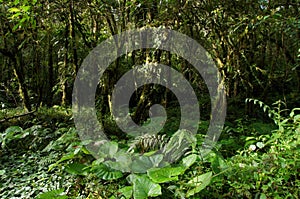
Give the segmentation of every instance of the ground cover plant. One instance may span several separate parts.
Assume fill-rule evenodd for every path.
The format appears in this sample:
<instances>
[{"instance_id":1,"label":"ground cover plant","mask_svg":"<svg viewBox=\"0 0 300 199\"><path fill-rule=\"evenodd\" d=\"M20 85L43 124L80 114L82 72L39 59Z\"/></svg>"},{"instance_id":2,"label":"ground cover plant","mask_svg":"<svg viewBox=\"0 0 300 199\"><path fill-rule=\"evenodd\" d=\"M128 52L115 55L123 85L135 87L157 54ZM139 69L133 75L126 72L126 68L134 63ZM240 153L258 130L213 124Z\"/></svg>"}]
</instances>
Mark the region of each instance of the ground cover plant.
<instances>
[{"instance_id":1,"label":"ground cover plant","mask_svg":"<svg viewBox=\"0 0 300 199\"><path fill-rule=\"evenodd\" d=\"M124 154L119 154L118 147L124 147L128 149L141 140L137 139L123 143L115 141L104 145L102 151L107 151L101 158L95 159L80 140L75 128L70 124L57 123L57 131L42 125L34 125L26 129L16 126L10 126L3 131L1 138L1 197L6 198L124 198L146 198L150 197L165 198L204 198L208 197L215 198L295 198L299 197L300 180L299 176L300 164L300 136L300 116L298 107L289 111L279 109L281 102L279 102L272 108L257 100L250 100L246 102L257 104L274 122L276 126L268 126L270 132L257 132L263 130L256 127L257 123L248 124L237 120L237 128L229 127L224 130L226 134L217 147L207 157L200 157L200 152L203 135L196 135L197 144L187 150L185 156L181 158L174 164L160 168L156 166L163 163L163 158L159 155L149 158L142 156L132 160L124 159ZM162 138L161 136L146 137L149 142L141 142L139 147L143 147L144 153L149 153L159 147L155 141ZM243 125L249 125L242 128L249 132L244 137L233 140L230 132L239 132ZM240 143L237 150L231 152L227 149L236 141ZM43 110L38 114L56 115L52 110L47 113ZM112 157L123 157L116 162L108 160ZM128 168L120 167L119 163L128 164ZM146 166L147 172L143 172ZM134 162L131 166L130 161Z\"/></svg>"}]
</instances>

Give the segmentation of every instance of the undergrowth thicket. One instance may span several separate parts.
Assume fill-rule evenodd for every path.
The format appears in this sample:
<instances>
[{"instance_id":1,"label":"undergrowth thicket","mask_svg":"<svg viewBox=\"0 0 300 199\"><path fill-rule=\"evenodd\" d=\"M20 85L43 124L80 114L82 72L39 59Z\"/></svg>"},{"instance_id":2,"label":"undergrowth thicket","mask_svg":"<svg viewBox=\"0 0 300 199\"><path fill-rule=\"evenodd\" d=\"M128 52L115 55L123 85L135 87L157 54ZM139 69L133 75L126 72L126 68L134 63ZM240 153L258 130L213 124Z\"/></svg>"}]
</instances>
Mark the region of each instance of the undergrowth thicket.
<instances>
[{"instance_id":1,"label":"undergrowth thicket","mask_svg":"<svg viewBox=\"0 0 300 199\"><path fill-rule=\"evenodd\" d=\"M85 147L86 143L81 142L71 120L70 110L59 107L39 110L30 122L23 123L19 120L11 121L2 130L0 138L1 145L0 156L0 198L134 198L139 199L151 197L164 198L300 198L300 108L289 110L282 109L283 105L280 100L271 107L257 100L247 98L246 102L256 104L273 120L274 124L268 124L248 118L240 118L232 123L227 123L216 147L205 157L201 157L201 150L204 134L199 133L195 137L191 136L185 131L178 131L172 136L195 140L195 144L184 150L184 158L178 159L173 165L168 165L161 154L153 155L155 150L162 149L174 152L174 148L168 148L176 145L180 139L173 139L168 135L147 136L131 139L119 140L113 137L113 141L102 145L101 151L106 151L96 160ZM121 149L145 154L130 159ZM201 132L207 130L208 122L204 121L199 124ZM2 116L12 114L9 110L2 110ZM168 147L168 141L172 143Z\"/></svg>"}]
</instances>

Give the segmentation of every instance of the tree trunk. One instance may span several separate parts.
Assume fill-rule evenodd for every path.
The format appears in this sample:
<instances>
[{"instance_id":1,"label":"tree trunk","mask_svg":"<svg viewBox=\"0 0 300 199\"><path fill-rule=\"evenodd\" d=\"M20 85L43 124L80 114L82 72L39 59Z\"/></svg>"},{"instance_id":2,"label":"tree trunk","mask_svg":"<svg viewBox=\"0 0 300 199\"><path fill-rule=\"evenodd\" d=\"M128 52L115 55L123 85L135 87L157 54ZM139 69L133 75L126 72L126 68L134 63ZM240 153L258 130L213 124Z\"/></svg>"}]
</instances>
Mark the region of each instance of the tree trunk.
<instances>
[{"instance_id":1,"label":"tree trunk","mask_svg":"<svg viewBox=\"0 0 300 199\"><path fill-rule=\"evenodd\" d=\"M149 99L150 93L150 85L144 85L144 87L137 105L136 110L133 115L133 121L134 119L135 123L140 124L144 121L145 121L148 116L147 111L146 111L148 107L147 107L150 103Z\"/></svg>"},{"instance_id":2,"label":"tree trunk","mask_svg":"<svg viewBox=\"0 0 300 199\"><path fill-rule=\"evenodd\" d=\"M47 95L46 102L48 106L52 106L53 96L52 91L54 84L54 76L53 59L53 45L51 41L51 37L49 35L48 42L48 79L47 92L46 97Z\"/></svg>"},{"instance_id":3,"label":"tree trunk","mask_svg":"<svg viewBox=\"0 0 300 199\"><path fill-rule=\"evenodd\" d=\"M22 63L22 57L21 53L17 53L13 60L14 64L14 70L13 68L14 74L18 82L19 90L19 94L22 101L23 108L24 108L26 112L30 112L31 110L31 106L29 98L27 86L26 87L24 74Z\"/></svg>"},{"instance_id":4,"label":"tree trunk","mask_svg":"<svg viewBox=\"0 0 300 199\"><path fill-rule=\"evenodd\" d=\"M70 34L71 38L72 54L73 55L72 59L72 63L75 67L75 74L77 73L79 68L78 63L77 47L76 43L75 30L75 24L74 9L74 2L75 1L71 0L69 4L70 18Z\"/></svg>"},{"instance_id":5,"label":"tree trunk","mask_svg":"<svg viewBox=\"0 0 300 199\"><path fill-rule=\"evenodd\" d=\"M63 68L61 68L61 88L62 92L61 105L64 106L67 104L67 90L66 92L67 87L66 72L68 69L69 61L68 56L69 38L69 24L66 25L65 34L65 52Z\"/></svg>"}]
</instances>

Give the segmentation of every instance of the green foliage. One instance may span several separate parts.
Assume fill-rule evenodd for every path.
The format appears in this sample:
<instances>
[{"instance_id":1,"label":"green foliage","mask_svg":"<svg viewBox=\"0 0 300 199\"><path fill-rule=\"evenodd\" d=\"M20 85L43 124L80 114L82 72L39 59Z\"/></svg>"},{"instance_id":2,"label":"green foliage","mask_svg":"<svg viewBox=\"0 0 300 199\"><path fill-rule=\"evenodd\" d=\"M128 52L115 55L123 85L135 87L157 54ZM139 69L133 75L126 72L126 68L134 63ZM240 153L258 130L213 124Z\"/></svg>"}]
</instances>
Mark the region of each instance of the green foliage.
<instances>
[{"instance_id":1,"label":"green foliage","mask_svg":"<svg viewBox=\"0 0 300 199\"><path fill-rule=\"evenodd\" d=\"M144 134L144 135L136 137L132 142L130 145L130 147L128 150L128 152L134 152L134 150L138 151L141 153L149 152L151 149L151 151L161 149L166 142L166 135L154 135Z\"/></svg>"},{"instance_id":2,"label":"green foliage","mask_svg":"<svg viewBox=\"0 0 300 199\"><path fill-rule=\"evenodd\" d=\"M122 188L117 191L117 196L114 196L114 195L109 198L111 199L121 198L123 197L127 198L131 198L133 190L133 186L126 186Z\"/></svg>"},{"instance_id":3,"label":"green foliage","mask_svg":"<svg viewBox=\"0 0 300 199\"><path fill-rule=\"evenodd\" d=\"M86 165L78 163L71 163L67 165L66 166L65 168L66 172L67 172L74 175L81 175L86 176L89 171L88 170L86 166Z\"/></svg>"},{"instance_id":4,"label":"green foliage","mask_svg":"<svg viewBox=\"0 0 300 199\"><path fill-rule=\"evenodd\" d=\"M186 192L186 197L189 197L195 195L197 193L198 193L209 185L211 181L212 177L212 172L207 172L209 173L205 173L199 176L197 176L190 180L187 184L187 186L189 186L193 187L192 189L188 190L187 194Z\"/></svg>"},{"instance_id":5,"label":"green foliage","mask_svg":"<svg viewBox=\"0 0 300 199\"><path fill-rule=\"evenodd\" d=\"M288 121L288 119L283 117L283 115L282 114L288 110L286 109L282 109L282 106L285 106L285 104L284 102L280 100L274 103L273 104L273 105L277 105L277 107L272 108L269 106L263 103L263 102L256 99L251 99L247 98L245 103L250 102L248 103L253 102L254 104L258 104L263 110L263 111L267 113L269 118L271 118L274 122L275 124L279 126L279 128L282 128L282 125ZM292 112L294 113L294 109Z\"/></svg>"},{"instance_id":6,"label":"green foliage","mask_svg":"<svg viewBox=\"0 0 300 199\"><path fill-rule=\"evenodd\" d=\"M144 198L162 195L161 187L160 184L164 184L173 181L177 181L196 161L199 157L195 154L192 154L182 159L178 166L171 166L166 163L162 154L155 154L155 149L141 156L137 154L131 157L123 150L119 147L117 142L103 142L99 147L98 159L93 161L92 164L82 164L75 161L82 159L81 153L83 153L82 149L84 148L82 144L76 142L76 150L72 149L63 156L56 163L51 165L49 168L51 170L56 167L60 168L63 164L65 171L73 175L82 176L93 175L100 179L111 181L127 176L128 182L132 185L131 192L134 198ZM189 144L195 145L195 139L187 130L180 130L174 134L166 144L162 148L162 153L167 157L175 154L175 160L178 160L181 155L186 151ZM61 141L74 142L74 140L66 139L67 137L63 139L61 137L54 142L49 144L44 150L50 150L58 144L59 146ZM121 187L118 193L122 193L125 190L127 196L130 188ZM165 136L146 136L147 139L157 139ZM162 168L158 168L158 166L163 166ZM127 175L130 171L131 175ZM67 133L62 136L68 135Z\"/></svg>"},{"instance_id":7,"label":"green foliage","mask_svg":"<svg viewBox=\"0 0 300 199\"><path fill-rule=\"evenodd\" d=\"M93 158L85 146L88 142L81 142L74 127L60 124L61 128L53 129L39 125L24 129L18 126L12 126L3 131L1 138L0 183L0 198L7 198L100 198L134 198L140 199L152 197L157 198L230 198L234 197L243 198L298 198L300 187L299 175L300 167L300 119L299 108L295 108L290 111L282 111L278 104L273 108L269 107L261 102L256 101L271 117L277 127L254 120L237 119L234 124L228 124L224 134L218 145L205 157L200 156L203 138L200 134L195 137L184 130L177 132L160 147L161 152L178 157L185 155L172 164L167 164L165 157L161 154L156 154L158 147L149 147L142 156L138 153L130 157L126 151L135 140L125 140L120 145L118 140L101 143L97 160ZM153 143L163 136L145 136L145 139L154 139L145 144ZM181 146L180 143L188 143L193 146L186 150L187 145ZM234 148L227 157L227 151L230 147Z\"/></svg>"},{"instance_id":8,"label":"green foliage","mask_svg":"<svg viewBox=\"0 0 300 199\"><path fill-rule=\"evenodd\" d=\"M48 128L44 128L40 125L36 125L24 130L18 126L12 126L6 129L0 136L0 140L2 149L8 152L24 153L28 150L37 150L41 149L47 145L50 139L52 139L56 137L60 134L60 132L50 133L52 129Z\"/></svg>"},{"instance_id":9,"label":"green foliage","mask_svg":"<svg viewBox=\"0 0 300 199\"><path fill-rule=\"evenodd\" d=\"M60 199L65 199L69 198L65 195L62 195L64 191L64 189L57 189L59 190L54 190L43 193L37 196L37 199L47 199L51 198Z\"/></svg>"},{"instance_id":10,"label":"green foliage","mask_svg":"<svg viewBox=\"0 0 300 199\"><path fill-rule=\"evenodd\" d=\"M129 176L131 183L132 181L133 187L133 198L138 199L145 199L149 197L153 197L158 196L162 194L160 185L153 182L145 175L141 175L141 176L132 174L134 175L132 175Z\"/></svg>"},{"instance_id":11,"label":"green foliage","mask_svg":"<svg viewBox=\"0 0 300 199\"><path fill-rule=\"evenodd\" d=\"M74 123L70 120L71 116L71 113L70 108L66 108L58 106L54 106L50 108L42 107L40 107L37 111L32 114L24 116L11 119L4 122L0 123L0 130L3 131L9 127L12 126L20 126L24 129L34 126L40 125L43 127L51 128L52 129L57 128L68 127ZM11 109L13 108L6 108L2 110L0 110L0 120L13 117L19 115L26 114L23 109L17 108Z\"/></svg>"},{"instance_id":12,"label":"green foliage","mask_svg":"<svg viewBox=\"0 0 300 199\"><path fill-rule=\"evenodd\" d=\"M49 143L50 139L54 139L63 133L65 129L59 129L55 132L51 132L52 130L48 128L44 128L40 125L35 125L25 130L17 126L12 126L6 129L1 135L1 144L3 147L1 153L0 166L1 164L0 170L3 171L0 177L1 186L0 197L7 198L15 197L22 198L35 197L38 193L46 191L48 189L56 189L57 186L61 186L62 182L67 179L70 180L69 176L65 176L61 171L48 171L48 166L58 160L60 155L60 152L52 150L45 153L41 150ZM64 183L64 186L71 186L71 181Z\"/></svg>"},{"instance_id":13,"label":"green foliage","mask_svg":"<svg viewBox=\"0 0 300 199\"><path fill-rule=\"evenodd\" d=\"M5 132L1 134L1 136L0 140L2 144L1 145L2 148L4 149L9 142L15 140L26 137L28 134L29 133L24 134L22 128L17 126L13 126L9 127L9 128L5 130Z\"/></svg>"},{"instance_id":14,"label":"green foliage","mask_svg":"<svg viewBox=\"0 0 300 199\"><path fill-rule=\"evenodd\" d=\"M256 99L255 103L260 105L263 110L267 112L278 128L269 132L268 134L263 134L256 137L247 137L246 141L247 141L246 147L234 156L226 160L229 169L224 174L216 176L209 187L210 192L202 191L199 196L203 197L212 192L216 194L214 197L220 196L246 198L298 198L300 185L299 177L300 161L300 152L299 148L300 144L300 119L299 108L295 108L283 117L282 110L278 107L280 103L276 103L277 107L273 109Z\"/></svg>"},{"instance_id":15,"label":"green foliage","mask_svg":"<svg viewBox=\"0 0 300 199\"><path fill-rule=\"evenodd\" d=\"M193 154L182 159L179 165L174 167L170 166L159 168L149 168L146 174L130 174L127 178L128 182L133 186L126 186L121 188L116 192L129 196L133 196L133 198L142 198L140 199L157 196L161 195L164 196L164 192L165 190L160 187L164 186L171 182L178 183L179 177L184 175L185 171L187 171L196 161L199 155ZM118 196L114 196L110 198L115 198Z\"/></svg>"},{"instance_id":16,"label":"green foliage","mask_svg":"<svg viewBox=\"0 0 300 199\"><path fill-rule=\"evenodd\" d=\"M106 180L113 180L121 178L123 175L121 171L118 171L111 168L103 164L101 164L99 165L93 166L91 169L91 171L95 173L95 175L101 179Z\"/></svg>"},{"instance_id":17,"label":"green foliage","mask_svg":"<svg viewBox=\"0 0 300 199\"><path fill-rule=\"evenodd\" d=\"M135 158L133 160L131 168L132 172L137 173L145 173L148 169L155 168L159 166L163 166L167 164L163 160L163 155L161 154L156 154L149 156L148 157L146 153L145 156L138 156Z\"/></svg>"},{"instance_id":18,"label":"green foliage","mask_svg":"<svg viewBox=\"0 0 300 199\"><path fill-rule=\"evenodd\" d=\"M300 54L299 45L299 6L297 1L247 1L245 2L228 0L220 1L213 0L209 1L123 1L70 1L60 0L54 1L20 0L6 1L0 0L0 80L0 132L0 198L33 198L42 193L39 197L50 198L56 197L81 198L131 198L159 197L164 198L185 198L189 197L202 198L299 198L299 107L288 112L285 108L299 105ZM206 49L217 64L229 98L229 115L226 127L215 149L206 157L199 157L202 144L209 122L194 123L188 125L199 126L199 134L195 136L186 131L177 131L180 121L180 116L175 97L168 91L154 85L143 93L143 97L150 99L143 108L147 109L149 103L160 103L167 107L168 117L166 125L158 135L144 135L132 140L119 129L110 113L111 92L120 76L135 66L150 62L160 62L166 65L170 65L182 74L196 90L201 110L201 117L208 120L210 103L206 86L200 76L186 60L168 52L156 49L143 49L128 53L112 63L99 83L96 99L105 132L112 141L100 145L99 158L95 160L85 146L89 142L81 142L72 122L70 109L53 104L71 104L72 86L80 64L89 51L105 39L126 30L131 30L152 26L169 28L190 36L198 42ZM266 104L278 98L285 98L285 103L278 101L270 107L257 99L246 99L247 103L251 102L261 107L276 124L265 124L256 118L251 119L244 115L244 108L251 112L251 106L244 107L244 96L266 99ZM38 111L33 114L22 117L12 117L25 113L21 108L10 108L20 106L21 102L26 109L38 107ZM132 96L131 110L137 110L134 104L140 104L141 93ZM132 157L127 154L126 150L140 153ZM154 133L158 123L151 123L150 127ZM176 161L171 166L167 162L171 159ZM128 174L133 180L125 181ZM51 108L39 107L45 104ZM156 152L161 151L164 156Z\"/></svg>"},{"instance_id":19,"label":"green foliage","mask_svg":"<svg viewBox=\"0 0 300 199\"><path fill-rule=\"evenodd\" d=\"M171 181L178 180L178 175L183 174L185 170L185 168L183 167L166 167L162 168L152 168L147 170L147 174L152 181L156 183L163 183Z\"/></svg>"}]
</instances>

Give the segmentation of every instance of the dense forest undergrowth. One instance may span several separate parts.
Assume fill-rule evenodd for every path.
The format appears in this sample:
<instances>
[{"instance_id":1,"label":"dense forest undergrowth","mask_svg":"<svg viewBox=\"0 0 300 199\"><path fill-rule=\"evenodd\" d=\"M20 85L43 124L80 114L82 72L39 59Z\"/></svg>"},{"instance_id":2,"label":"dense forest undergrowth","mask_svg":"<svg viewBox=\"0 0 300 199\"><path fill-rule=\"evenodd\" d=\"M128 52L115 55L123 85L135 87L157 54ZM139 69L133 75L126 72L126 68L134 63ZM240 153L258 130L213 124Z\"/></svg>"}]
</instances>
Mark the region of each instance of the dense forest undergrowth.
<instances>
[{"instance_id":1,"label":"dense forest undergrowth","mask_svg":"<svg viewBox=\"0 0 300 199\"><path fill-rule=\"evenodd\" d=\"M102 199L187 198L300 198L300 13L298 0L202 0L88 0L84 1L64 0L51 1L45 0L0 0L0 198L93 198ZM82 65L97 64L86 58L92 54L105 57L102 61L111 63L96 81L94 100L96 118L103 128L104 133L112 142L96 141L99 151L96 155L88 148L90 141L82 138L77 126L75 110L91 87L81 90L82 96L76 94L80 93L74 85L77 79L94 80L94 72L83 73ZM124 132L117 124L118 117L114 117L113 105L126 95L129 80L119 87L119 99L113 99L113 93L118 83L130 71L134 71L134 91L128 101L129 111L124 118L130 116L137 125L151 132L142 136L143 132ZM184 124L198 129L195 135L186 129L181 129L181 100L189 101L185 95L181 99L171 87L184 91L189 87L180 87L179 77L183 77L195 93L196 103L185 103L188 111L199 110L193 105L198 103L201 118L196 123L192 116ZM222 113L226 108L227 113L220 137L209 153L203 156L210 143L205 142L211 120ZM151 106L159 103L165 110L168 119L153 114ZM118 37L123 32L136 33L141 41ZM137 87L138 78L148 81L159 78L164 84L150 83ZM106 42L114 49L107 49L103 52L97 52L98 46ZM192 63L200 63L204 66L212 65L216 68L200 70ZM214 81L215 72L218 85L214 91L209 83ZM198 57L197 45L201 46L205 52ZM134 45L145 47L127 51ZM169 44L176 49L170 50L163 44ZM185 40L180 37L174 39L174 35L184 35ZM102 66L102 62L95 68L99 72ZM121 55L114 60L110 60L115 54ZM211 97L212 93L225 94ZM167 158L176 160L171 164ZM159 132L154 131L164 124ZM154 35L146 34L148 29ZM159 64L169 66L159 68ZM86 121L86 126L93 124ZM182 75L176 76L174 71ZM187 147L183 143L191 143Z\"/></svg>"},{"instance_id":2,"label":"dense forest undergrowth","mask_svg":"<svg viewBox=\"0 0 300 199\"><path fill-rule=\"evenodd\" d=\"M50 108L41 108L33 115L10 120L1 134L1 165L0 169L1 183L1 198L8 198L129 198L133 196L137 198L155 197L162 198L293 198L299 198L300 178L299 174L300 168L300 118L299 109L287 110L278 109L282 104L278 102L272 109L259 101L255 101L259 109L259 104L261 103L261 112L265 111L274 122L268 123L248 118L241 118L232 122L227 122L217 145L209 155L203 158L199 154L204 134L197 134L197 143L183 159L170 166L151 170L146 174L138 173L139 169L132 173L118 171L113 165L106 165L95 159L84 146L79 138L71 118L71 111L67 108L58 107ZM7 116L17 114L20 110L14 109L10 110L2 110L1 114ZM123 147L129 148L133 142L118 140L116 136L113 141L121 143ZM203 121L199 123L200 131L205 132L209 122ZM108 145L108 150L111 154L115 145ZM131 177L135 175L136 181L132 181Z\"/></svg>"}]
</instances>

